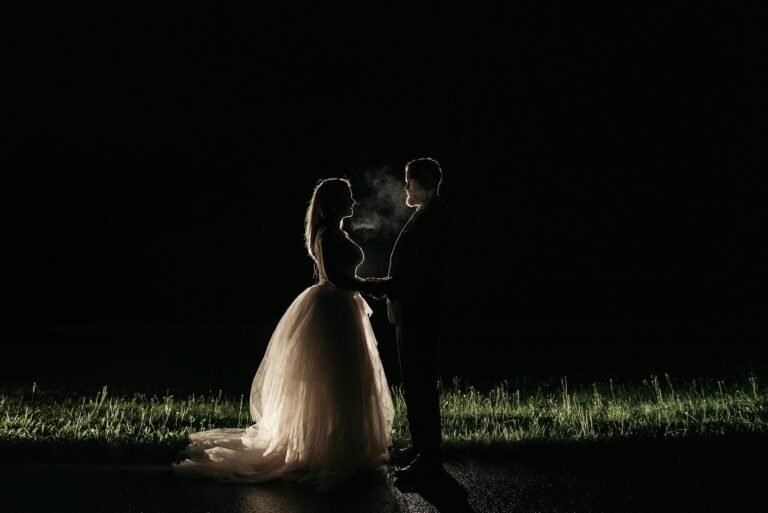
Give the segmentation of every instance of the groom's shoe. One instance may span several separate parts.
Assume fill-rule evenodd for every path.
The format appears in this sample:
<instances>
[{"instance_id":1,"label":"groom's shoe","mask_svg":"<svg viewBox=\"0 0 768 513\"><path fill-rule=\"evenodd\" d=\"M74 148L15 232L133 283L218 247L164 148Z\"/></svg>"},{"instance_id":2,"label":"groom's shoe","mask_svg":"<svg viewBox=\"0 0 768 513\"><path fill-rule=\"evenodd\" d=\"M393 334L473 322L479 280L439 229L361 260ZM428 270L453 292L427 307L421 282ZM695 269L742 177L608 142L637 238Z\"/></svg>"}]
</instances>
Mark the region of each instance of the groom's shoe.
<instances>
[{"instance_id":1,"label":"groom's shoe","mask_svg":"<svg viewBox=\"0 0 768 513\"><path fill-rule=\"evenodd\" d=\"M438 459L430 458L425 457L423 454L419 454L409 465L394 471L394 475L398 482L407 484L416 481L423 481L435 478L441 474L444 470L441 463Z\"/></svg>"},{"instance_id":2,"label":"groom's shoe","mask_svg":"<svg viewBox=\"0 0 768 513\"><path fill-rule=\"evenodd\" d=\"M414 460L417 455L415 449L411 446L404 448L394 448L389 451L389 464L392 465L402 466L407 464Z\"/></svg>"}]
</instances>

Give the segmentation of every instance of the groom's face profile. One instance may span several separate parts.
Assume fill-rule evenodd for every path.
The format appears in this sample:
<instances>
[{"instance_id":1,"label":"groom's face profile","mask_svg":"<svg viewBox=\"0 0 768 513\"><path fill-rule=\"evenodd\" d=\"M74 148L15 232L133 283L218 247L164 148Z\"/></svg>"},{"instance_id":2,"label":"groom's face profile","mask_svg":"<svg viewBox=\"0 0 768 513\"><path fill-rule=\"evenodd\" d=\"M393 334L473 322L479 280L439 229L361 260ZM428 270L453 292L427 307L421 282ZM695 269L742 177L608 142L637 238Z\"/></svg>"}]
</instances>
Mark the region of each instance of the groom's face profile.
<instances>
[{"instance_id":1,"label":"groom's face profile","mask_svg":"<svg viewBox=\"0 0 768 513\"><path fill-rule=\"evenodd\" d=\"M408 169L406 166L405 176L406 205L410 207L417 207L423 203L427 194L424 188L410 176Z\"/></svg>"}]
</instances>

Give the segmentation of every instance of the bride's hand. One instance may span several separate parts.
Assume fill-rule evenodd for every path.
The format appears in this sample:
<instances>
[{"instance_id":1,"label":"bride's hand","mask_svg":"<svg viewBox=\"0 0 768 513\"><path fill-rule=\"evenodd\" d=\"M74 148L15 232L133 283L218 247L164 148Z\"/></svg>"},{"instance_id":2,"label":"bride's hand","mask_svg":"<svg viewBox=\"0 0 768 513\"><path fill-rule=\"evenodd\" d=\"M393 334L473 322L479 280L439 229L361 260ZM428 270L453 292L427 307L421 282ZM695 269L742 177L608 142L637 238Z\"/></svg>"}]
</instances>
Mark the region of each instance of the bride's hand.
<instances>
[{"instance_id":1,"label":"bride's hand","mask_svg":"<svg viewBox=\"0 0 768 513\"><path fill-rule=\"evenodd\" d=\"M388 277L384 278L371 277L369 278L362 278L368 286L366 292L374 298L379 300L383 299L386 295L386 285L389 279Z\"/></svg>"}]
</instances>

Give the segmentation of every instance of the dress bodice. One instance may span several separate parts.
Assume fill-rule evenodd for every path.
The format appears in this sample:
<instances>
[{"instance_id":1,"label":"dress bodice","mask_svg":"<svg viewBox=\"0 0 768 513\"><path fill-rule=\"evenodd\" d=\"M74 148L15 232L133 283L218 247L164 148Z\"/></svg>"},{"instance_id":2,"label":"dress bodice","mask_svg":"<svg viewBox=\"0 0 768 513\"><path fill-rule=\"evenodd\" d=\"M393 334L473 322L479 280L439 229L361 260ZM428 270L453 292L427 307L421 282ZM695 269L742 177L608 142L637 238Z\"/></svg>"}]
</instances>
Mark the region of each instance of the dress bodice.
<instances>
[{"instance_id":1,"label":"dress bodice","mask_svg":"<svg viewBox=\"0 0 768 513\"><path fill-rule=\"evenodd\" d=\"M318 233L315 242L315 253L318 264L319 283L333 282L327 277L331 274L337 273L352 279L356 274L356 269L364 261L364 254L361 248L341 229L332 227L322 227Z\"/></svg>"}]
</instances>

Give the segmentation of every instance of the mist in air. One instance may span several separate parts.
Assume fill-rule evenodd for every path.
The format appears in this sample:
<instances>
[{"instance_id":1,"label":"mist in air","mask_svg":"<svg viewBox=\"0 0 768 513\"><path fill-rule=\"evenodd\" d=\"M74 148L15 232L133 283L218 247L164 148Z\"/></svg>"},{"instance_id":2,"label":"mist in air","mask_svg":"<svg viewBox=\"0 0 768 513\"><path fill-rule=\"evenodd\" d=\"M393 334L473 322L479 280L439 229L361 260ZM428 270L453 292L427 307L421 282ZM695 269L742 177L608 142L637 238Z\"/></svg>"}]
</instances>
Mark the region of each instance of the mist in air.
<instances>
[{"instance_id":1,"label":"mist in air","mask_svg":"<svg viewBox=\"0 0 768 513\"><path fill-rule=\"evenodd\" d=\"M365 169L353 176L352 181L353 194L357 203L355 207L353 217L348 219L349 227L354 231L356 238L366 241L375 238L387 238L396 237L414 210L405 205L404 175L402 171L398 172L386 166L378 168Z\"/></svg>"}]
</instances>

